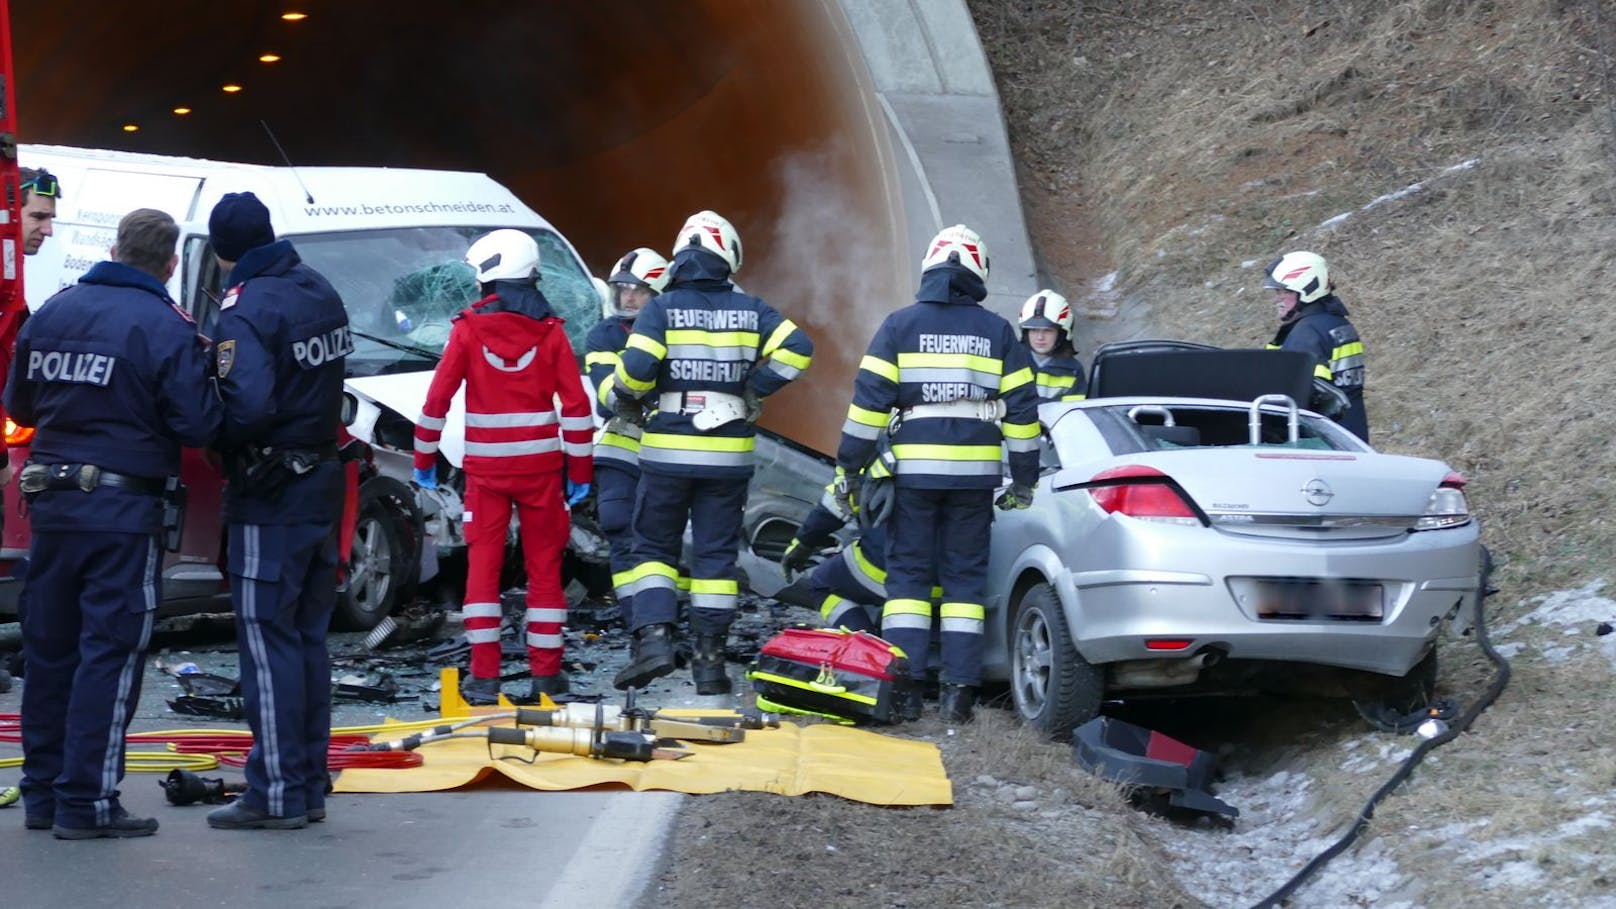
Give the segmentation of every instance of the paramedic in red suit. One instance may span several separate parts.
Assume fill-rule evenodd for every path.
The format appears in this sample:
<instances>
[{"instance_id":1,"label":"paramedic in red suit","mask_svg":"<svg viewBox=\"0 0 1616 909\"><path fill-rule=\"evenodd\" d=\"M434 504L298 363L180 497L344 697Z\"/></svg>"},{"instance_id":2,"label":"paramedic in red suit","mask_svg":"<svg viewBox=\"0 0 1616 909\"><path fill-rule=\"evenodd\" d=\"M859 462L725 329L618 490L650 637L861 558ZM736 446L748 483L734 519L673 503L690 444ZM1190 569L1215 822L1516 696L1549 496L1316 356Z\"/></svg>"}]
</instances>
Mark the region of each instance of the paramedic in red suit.
<instances>
[{"instance_id":1,"label":"paramedic in red suit","mask_svg":"<svg viewBox=\"0 0 1616 909\"><path fill-rule=\"evenodd\" d=\"M457 316L416 427L414 480L424 488L436 488L439 442L453 395L465 384L464 530L468 546L468 581L462 615L471 646L471 672L462 690L472 704L495 704L500 692L500 576L512 507L517 510L527 578L526 638L531 676L530 698L566 692L569 683L561 668L566 603L561 584L561 559L571 524L567 509L588 495L592 474L593 413L563 324L537 287L540 255L536 242L520 230L498 229L476 240L465 256L476 273L484 298Z\"/></svg>"}]
</instances>

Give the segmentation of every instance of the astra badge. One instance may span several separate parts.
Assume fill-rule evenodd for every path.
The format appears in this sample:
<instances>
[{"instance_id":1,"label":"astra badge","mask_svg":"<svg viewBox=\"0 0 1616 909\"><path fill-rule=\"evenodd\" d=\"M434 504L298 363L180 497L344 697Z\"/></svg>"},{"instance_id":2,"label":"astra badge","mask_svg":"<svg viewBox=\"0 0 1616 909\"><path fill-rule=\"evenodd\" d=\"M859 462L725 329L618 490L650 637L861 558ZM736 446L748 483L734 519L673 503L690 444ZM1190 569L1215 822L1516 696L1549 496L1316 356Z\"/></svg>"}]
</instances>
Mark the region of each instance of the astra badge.
<instances>
[{"instance_id":1,"label":"astra badge","mask_svg":"<svg viewBox=\"0 0 1616 909\"><path fill-rule=\"evenodd\" d=\"M1321 479L1315 478L1308 481L1300 490L1309 504L1322 507L1328 504L1335 494L1328 484Z\"/></svg>"}]
</instances>

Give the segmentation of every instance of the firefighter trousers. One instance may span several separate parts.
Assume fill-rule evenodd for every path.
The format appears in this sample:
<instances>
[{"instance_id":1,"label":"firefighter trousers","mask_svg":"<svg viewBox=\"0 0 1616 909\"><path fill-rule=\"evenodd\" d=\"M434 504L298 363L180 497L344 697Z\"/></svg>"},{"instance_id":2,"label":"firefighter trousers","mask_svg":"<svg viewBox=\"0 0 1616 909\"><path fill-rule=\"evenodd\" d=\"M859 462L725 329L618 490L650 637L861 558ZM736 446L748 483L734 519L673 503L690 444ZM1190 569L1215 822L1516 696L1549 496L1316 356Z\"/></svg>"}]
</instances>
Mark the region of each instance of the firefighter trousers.
<instances>
[{"instance_id":1,"label":"firefighter trousers","mask_svg":"<svg viewBox=\"0 0 1616 909\"><path fill-rule=\"evenodd\" d=\"M647 472L639 486L633 522L635 566L624 580L634 599L633 628L677 621L678 568L686 523L691 527L693 559L690 575L690 627L696 635L726 634L733 619L738 600L736 563L742 539L743 509L746 501L750 477L691 477Z\"/></svg>"},{"instance_id":2,"label":"firefighter trousers","mask_svg":"<svg viewBox=\"0 0 1616 909\"><path fill-rule=\"evenodd\" d=\"M638 471L619 468L608 460L596 460L594 475L599 526L609 543L609 560L615 596L622 620L627 627L633 628L633 594L628 586L634 566L632 520L639 477Z\"/></svg>"},{"instance_id":3,"label":"firefighter trousers","mask_svg":"<svg viewBox=\"0 0 1616 909\"><path fill-rule=\"evenodd\" d=\"M974 686L980 683L985 617L984 597L993 509L991 489L921 489L898 486L888 524L886 601L882 614L882 637L905 651L913 678L926 678L933 616L933 584L941 586L940 621L941 662L939 676L942 683Z\"/></svg>"},{"instance_id":4,"label":"firefighter trousers","mask_svg":"<svg viewBox=\"0 0 1616 909\"><path fill-rule=\"evenodd\" d=\"M483 475L467 474L463 526L468 548L468 578L463 613L467 639L471 644L471 675L478 678L500 677L501 577L513 508L519 521L521 550L527 578L525 640L530 672L535 676L553 676L561 671L563 648L562 628L568 614L561 581L561 562L571 524L561 492L562 474L558 471L537 474Z\"/></svg>"}]
</instances>

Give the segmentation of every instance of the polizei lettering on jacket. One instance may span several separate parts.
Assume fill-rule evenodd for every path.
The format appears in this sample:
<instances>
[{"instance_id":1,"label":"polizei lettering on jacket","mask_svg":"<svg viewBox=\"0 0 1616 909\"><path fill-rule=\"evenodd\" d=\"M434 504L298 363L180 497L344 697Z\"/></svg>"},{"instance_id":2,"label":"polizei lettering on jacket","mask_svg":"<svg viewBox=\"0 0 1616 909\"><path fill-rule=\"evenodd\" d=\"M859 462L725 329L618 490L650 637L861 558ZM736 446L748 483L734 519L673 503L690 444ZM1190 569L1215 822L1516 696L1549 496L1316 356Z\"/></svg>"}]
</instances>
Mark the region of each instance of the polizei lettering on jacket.
<instances>
[{"instance_id":1,"label":"polizei lettering on jacket","mask_svg":"<svg viewBox=\"0 0 1616 909\"><path fill-rule=\"evenodd\" d=\"M34 350L29 353L28 374L29 381L38 381L83 384L105 387L110 381L117 358L109 355L81 352L48 351Z\"/></svg>"},{"instance_id":2,"label":"polizei lettering on jacket","mask_svg":"<svg viewBox=\"0 0 1616 909\"><path fill-rule=\"evenodd\" d=\"M733 309L724 310L700 309L677 309L666 309L667 327L671 329L703 329L713 331L757 331L759 326L759 315L757 311Z\"/></svg>"},{"instance_id":3,"label":"polizei lettering on jacket","mask_svg":"<svg viewBox=\"0 0 1616 909\"><path fill-rule=\"evenodd\" d=\"M292 348L294 358L302 368L308 369L321 366L337 358L347 356L354 351L348 327L344 326L293 343Z\"/></svg>"},{"instance_id":4,"label":"polizei lettering on jacket","mask_svg":"<svg viewBox=\"0 0 1616 909\"><path fill-rule=\"evenodd\" d=\"M993 355L991 342L988 338L972 335L940 334L919 334L918 339L918 353L964 354L988 357Z\"/></svg>"},{"instance_id":5,"label":"polizei lettering on jacket","mask_svg":"<svg viewBox=\"0 0 1616 909\"><path fill-rule=\"evenodd\" d=\"M736 383L744 380L752 364L745 362L678 359L674 359L667 362L668 375L670 379L706 383Z\"/></svg>"}]
</instances>

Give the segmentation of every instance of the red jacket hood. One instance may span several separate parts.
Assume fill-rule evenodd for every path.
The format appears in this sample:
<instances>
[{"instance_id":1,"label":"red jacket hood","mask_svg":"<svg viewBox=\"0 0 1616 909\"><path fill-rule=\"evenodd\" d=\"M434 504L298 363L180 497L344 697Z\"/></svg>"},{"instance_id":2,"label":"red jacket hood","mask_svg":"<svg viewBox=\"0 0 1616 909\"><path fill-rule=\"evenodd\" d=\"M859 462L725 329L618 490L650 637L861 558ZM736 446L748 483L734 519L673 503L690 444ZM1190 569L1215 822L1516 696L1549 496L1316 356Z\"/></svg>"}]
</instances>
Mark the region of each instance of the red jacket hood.
<instances>
[{"instance_id":1,"label":"red jacket hood","mask_svg":"<svg viewBox=\"0 0 1616 909\"><path fill-rule=\"evenodd\" d=\"M552 331L562 330L563 320L553 316L537 319L519 313L507 312L486 313L468 309L460 321L478 342L498 356L509 361L517 360L533 348L542 344Z\"/></svg>"}]
</instances>

